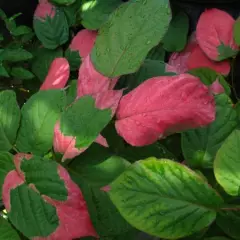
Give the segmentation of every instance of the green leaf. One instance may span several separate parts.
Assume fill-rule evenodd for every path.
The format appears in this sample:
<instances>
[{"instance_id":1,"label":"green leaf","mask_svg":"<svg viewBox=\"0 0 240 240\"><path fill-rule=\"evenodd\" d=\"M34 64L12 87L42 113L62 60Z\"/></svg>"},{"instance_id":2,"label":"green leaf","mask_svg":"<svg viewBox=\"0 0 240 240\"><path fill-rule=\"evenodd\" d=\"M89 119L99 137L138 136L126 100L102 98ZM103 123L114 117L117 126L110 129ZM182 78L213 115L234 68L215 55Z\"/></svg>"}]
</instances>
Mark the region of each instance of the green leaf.
<instances>
[{"instance_id":1,"label":"green leaf","mask_svg":"<svg viewBox=\"0 0 240 240\"><path fill-rule=\"evenodd\" d=\"M85 158L88 156L88 164L85 163L87 162L83 162L82 156L81 156L72 162L70 166L75 171L89 184L92 186L100 188L105 186L109 184L119 176L130 164L129 162L122 158L117 156L107 156L104 160L100 154L102 153L100 149L104 147L102 147L96 146L95 148L91 146L88 151L83 158ZM89 151L95 151L97 152L93 155L98 155L93 158L95 159L91 158L92 153Z\"/></svg>"},{"instance_id":2,"label":"green leaf","mask_svg":"<svg viewBox=\"0 0 240 240\"><path fill-rule=\"evenodd\" d=\"M9 75L6 69L2 64L1 62L0 64L0 76L3 77L9 77Z\"/></svg>"},{"instance_id":3,"label":"green leaf","mask_svg":"<svg viewBox=\"0 0 240 240\"><path fill-rule=\"evenodd\" d=\"M226 94L229 96L231 93L231 89L229 85L226 81L223 76L217 73L213 70L212 69L203 67L204 68L198 68L190 70L189 73L195 76L200 78L201 82L205 84L207 86L209 86L217 80L218 80L221 85L222 85L224 89Z\"/></svg>"},{"instance_id":4,"label":"green leaf","mask_svg":"<svg viewBox=\"0 0 240 240\"><path fill-rule=\"evenodd\" d=\"M67 97L66 103L67 102L66 104L67 106L71 104L76 100L77 94L77 80L72 80L69 87L66 92L67 93L66 97Z\"/></svg>"},{"instance_id":5,"label":"green leaf","mask_svg":"<svg viewBox=\"0 0 240 240\"><path fill-rule=\"evenodd\" d=\"M9 218L15 227L27 237L32 238L37 236L42 237L46 237L56 230L59 225L59 222L56 211L56 208L51 205L42 199L41 195L30 188L25 184L21 184L23 185L18 186L10 191L11 210L8 214Z\"/></svg>"},{"instance_id":6,"label":"green leaf","mask_svg":"<svg viewBox=\"0 0 240 240\"><path fill-rule=\"evenodd\" d=\"M97 232L100 236L100 239L111 238L116 239L117 235L122 235L127 233L133 228L126 221L119 213L117 209L111 201L109 197L106 193L102 191L97 188L93 188L89 186L85 186L81 188L85 197L87 203L90 216L93 224ZM120 240L125 239L124 237Z\"/></svg>"},{"instance_id":7,"label":"green leaf","mask_svg":"<svg viewBox=\"0 0 240 240\"><path fill-rule=\"evenodd\" d=\"M13 157L10 153L6 152L0 152L0 198L2 198L2 186L4 182L6 176L10 171L15 169L15 167L13 161ZM1 232L0 235L1 237ZM1 227L1 223L0 225Z\"/></svg>"},{"instance_id":8,"label":"green leaf","mask_svg":"<svg viewBox=\"0 0 240 240\"><path fill-rule=\"evenodd\" d=\"M85 148L89 146L97 137L101 131L108 123L111 119L111 109L106 109L102 110L95 107L95 102L93 98L89 96L84 96L75 102L64 111L61 116L60 124L61 132L66 136L76 136L76 146L74 147L81 148Z\"/></svg>"},{"instance_id":9,"label":"green leaf","mask_svg":"<svg viewBox=\"0 0 240 240\"><path fill-rule=\"evenodd\" d=\"M4 52L3 50L0 54L0 60L3 61L14 62L25 61L30 59L34 56L31 53L26 50L22 48L16 48L18 49L10 48L4 48Z\"/></svg>"},{"instance_id":10,"label":"green leaf","mask_svg":"<svg viewBox=\"0 0 240 240\"><path fill-rule=\"evenodd\" d=\"M166 53L163 47L162 48L162 44L159 44L150 51L147 56L147 59L155 60L159 60L163 62L164 62L165 58L165 55Z\"/></svg>"},{"instance_id":11,"label":"green leaf","mask_svg":"<svg viewBox=\"0 0 240 240\"><path fill-rule=\"evenodd\" d=\"M212 168L213 162L217 152L227 137L230 135L237 125L237 116L236 111L232 108L232 103L228 96L224 94L220 94L215 96L216 106L216 117L215 121L208 126L192 130L187 131L182 133L182 148L185 160L190 166L195 167Z\"/></svg>"},{"instance_id":12,"label":"green leaf","mask_svg":"<svg viewBox=\"0 0 240 240\"><path fill-rule=\"evenodd\" d=\"M67 59L70 65L72 71L75 70L79 69L81 64L81 58L79 54L79 51L73 51L68 48L65 52L64 54L66 59Z\"/></svg>"},{"instance_id":13,"label":"green leaf","mask_svg":"<svg viewBox=\"0 0 240 240\"><path fill-rule=\"evenodd\" d=\"M20 119L20 110L16 99L16 95L14 91L9 90L5 90L0 92L0 145L0 151L9 151L12 147L15 141L17 132L19 127Z\"/></svg>"},{"instance_id":14,"label":"green leaf","mask_svg":"<svg viewBox=\"0 0 240 240\"><path fill-rule=\"evenodd\" d=\"M62 5L69 5L73 4L76 0L51 0L52 3Z\"/></svg>"},{"instance_id":15,"label":"green leaf","mask_svg":"<svg viewBox=\"0 0 240 240\"><path fill-rule=\"evenodd\" d=\"M173 17L171 21L167 32L162 41L164 49L169 52L178 52L182 51L185 47L187 43L188 32L189 28L189 21L188 17L185 13L181 12L179 13L173 16Z\"/></svg>"},{"instance_id":16,"label":"green leaf","mask_svg":"<svg viewBox=\"0 0 240 240\"><path fill-rule=\"evenodd\" d=\"M1 33L0 35L0 41L3 41L4 39L3 35Z\"/></svg>"},{"instance_id":17,"label":"green leaf","mask_svg":"<svg viewBox=\"0 0 240 240\"><path fill-rule=\"evenodd\" d=\"M237 102L236 106L235 104L235 109L237 113L239 122L240 122L240 102Z\"/></svg>"},{"instance_id":18,"label":"green leaf","mask_svg":"<svg viewBox=\"0 0 240 240\"><path fill-rule=\"evenodd\" d=\"M38 38L42 43L44 47L50 49L54 49L63 44L67 42L69 37L69 28L68 24L67 19L62 9L56 8L56 12L54 17L52 18L48 16L46 18L44 21L39 19L35 17L33 23L34 28L36 35Z\"/></svg>"},{"instance_id":19,"label":"green leaf","mask_svg":"<svg viewBox=\"0 0 240 240\"><path fill-rule=\"evenodd\" d=\"M237 45L240 46L240 19L238 16L238 18L235 22L234 27L234 31L233 29L234 33L234 40Z\"/></svg>"},{"instance_id":20,"label":"green leaf","mask_svg":"<svg viewBox=\"0 0 240 240\"><path fill-rule=\"evenodd\" d=\"M13 67L11 70L10 74L12 74L10 75L18 79L25 80L33 79L35 76L29 71L28 70L21 67Z\"/></svg>"},{"instance_id":21,"label":"green leaf","mask_svg":"<svg viewBox=\"0 0 240 240\"><path fill-rule=\"evenodd\" d=\"M36 50L35 50L33 54L34 56L34 60L33 58L31 69L34 74L38 77L41 82L43 82L45 79L47 75L51 64L55 58L61 57L63 56L63 52L61 48L58 48L54 50L51 50L41 47L38 46Z\"/></svg>"},{"instance_id":22,"label":"green leaf","mask_svg":"<svg viewBox=\"0 0 240 240\"><path fill-rule=\"evenodd\" d=\"M31 96L31 98L26 102L22 108L22 119L20 127L16 144L19 151L24 152L30 152L34 154L39 155L46 153L52 146L53 137L54 131L54 127L56 122L59 118L65 104L65 96L63 90L49 90L45 91L41 91Z\"/></svg>"},{"instance_id":23,"label":"green leaf","mask_svg":"<svg viewBox=\"0 0 240 240\"><path fill-rule=\"evenodd\" d=\"M32 32L31 28L28 27L24 25L23 25L16 27L11 33L12 35L16 37L19 36L27 34L32 33Z\"/></svg>"},{"instance_id":24,"label":"green leaf","mask_svg":"<svg viewBox=\"0 0 240 240\"><path fill-rule=\"evenodd\" d=\"M93 0L91 1L87 0L83 0L82 6L81 9L81 16L82 20L81 24L86 28L92 30L96 30L100 28L103 23L107 20L109 16L122 2L121 0L103 0L105 1L99 0Z\"/></svg>"},{"instance_id":25,"label":"green leaf","mask_svg":"<svg viewBox=\"0 0 240 240\"><path fill-rule=\"evenodd\" d=\"M221 198L203 179L186 167L178 163L164 159L149 158L135 163L131 166L110 185L111 189L109 193L111 199L123 217L133 226L140 230L152 235L162 238L174 239L184 237L200 230L206 227L213 222L216 216L216 210L224 203Z\"/></svg>"},{"instance_id":26,"label":"green leaf","mask_svg":"<svg viewBox=\"0 0 240 240\"><path fill-rule=\"evenodd\" d=\"M107 22L101 27L93 49L91 54L91 58L96 69L104 75L111 77L115 77L126 74L133 73L138 69L150 50L159 43L167 30L167 27L171 19L171 13L168 0L135 0L123 4L114 11L110 16Z\"/></svg>"},{"instance_id":27,"label":"green leaf","mask_svg":"<svg viewBox=\"0 0 240 240\"><path fill-rule=\"evenodd\" d=\"M52 198L53 199L61 201L66 201L67 199L68 193L64 182L60 177L58 173L58 165L56 162L49 160L44 160L39 157L32 157L31 161L24 159L21 163L20 167L24 174L26 184L34 184L34 185L39 192L43 195L45 195Z\"/></svg>"},{"instance_id":28,"label":"green leaf","mask_svg":"<svg viewBox=\"0 0 240 240\"><path fill-rule=\"evenodd\" d=\"M0 235L2 239L7 240L20 240L20 238L16 231L7 220L6 220L1 217L0 220Z\"/></svg>"},{"instance_id":29,"label":"green leaf","mask_svg":"<svg viewBox=\"0 0 240 240\"><path fill-rule=\"evenodd\" d=\"M224 189L229 195L235 196L239 196L240 194L240 177L238 173L240 165L239 159L240 153L240 130L235 129L232 133L225 141L222 146L219 150L216 156L216 158L214 162L214 173L216 178L218 182Z\"/></svg>"},{"instance_id":30,"label":"green leaf","mask_svg":"<svg viewBox=\"0 0 240 240\"><path fill-rule=\"evenodd\" d=\"M165 63L161 61L155 60L146 59L143 63L140 69L135 73L131 74L121 77L120 82L119 84L123 84L126 85L127 88L125 92L129 92L141 84L141 83L150 78L160 76L172 76L176 75L176 73L168 72L166 70L166 65Z\"/></svg>"},{"instance_id":31,"label":"green leaf","mask_svg":"<svg viewBox=\"0 0 240 240\"><path fill-rule=\"evenodd\" d=\"M217 214L217 219L216 221L218 226L229 236L235 239L240 239L240 231L239 227L240 223L240 213L239 209L233 210L235 209L230 210L226 209L227 210L220 211L218 215Z\"/></svg>"},{"instance_id":32,"label":"green leaf","mask_svg":"<svg viewBox=\"0 0 240 240\"><path fill-rule=\"evenodd\" d=\"M230 47L231 46L224 45L224 43L221 43L221 45L219 45L217 49L218 49L218 59L216 60L220 61L233 57L235 57L237 55L238 51L239 50L235 50Z\"/></svg>"}]
</instances>

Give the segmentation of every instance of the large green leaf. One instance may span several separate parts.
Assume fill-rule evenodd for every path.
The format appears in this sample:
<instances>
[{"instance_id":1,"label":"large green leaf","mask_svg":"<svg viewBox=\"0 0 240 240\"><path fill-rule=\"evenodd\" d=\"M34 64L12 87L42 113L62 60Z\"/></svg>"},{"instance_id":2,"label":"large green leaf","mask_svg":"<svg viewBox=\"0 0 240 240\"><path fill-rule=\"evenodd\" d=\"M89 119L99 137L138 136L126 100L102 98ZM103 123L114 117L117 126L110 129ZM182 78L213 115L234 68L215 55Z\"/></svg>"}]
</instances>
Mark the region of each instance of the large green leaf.
<instances>
[{"instance_id":1,"label":"large green leaf","mask_svg":"<svg viewBox=\"0 0 240 240\"><path fill-rule=\"evenodd\" d=\"M66 109L61 116L60 124L61 132L66 136L76 136L76 148L84 148L89 146L97 137L102 130L108 123L111 119L111 109L106 109L102 110L95 107L95 100L90 96L84 96L75 102Z\"/></svg>"},{"instance_id":2,"label":"large green leaf","mask_svg":"<svg viewBox=\"0 0 240 240\"><path fill-rule=\"evenodd\" d=\"M43 160L42 158L38 157L34 157L30 160L32 161L26 160L21 161L21 163L20 167L24 174L25 178L25 182L28 184L34 184L34 185L39 192L44 195L51 197L51 198L56 200L63 201L67 200L68 193L63 180L59 177L58 170L58 165L56 162L48 160Z\"/></svg>"},{"instance_id":3,"label":"large green leaf","mask_svg":"<svg viewBox=\"0 0 240 240\"><path fill-rule=\"evenodd\" d=\"M166 51L171 52L178 52L182 51L187 43L188 32L189 28L189 21L188 17L185 13L181 12L177 13L179 14L174 15L171 21L167 32L162 41L163 43L163 47Z\"/></svg>"},{"instance_id":4,"label":"large green leaf","mask_svg":"<svg viewBox=\"0 0 240 240\"><path fill-rule=\"evenodd\" d=\"M12 91L10 90L0 91L0 151L9 151L12 147L15 141L18 128L19 128L20 119L21 115L19 107L16 98L16 94Z\"/></svg>"},{"instance_id":5,"label":"large green leaf","mask_svg":"<svg viewBox=\"0 0 240 240\"><path fill-rule=\"evenodd\" d=\"M103 74L110 77L114 77L135 72L138 69L150 50L160 42L166 31L171 18L171 13L168 0L133 0L123 4L115 10L106 23L101 27L92 52L91 54L91 58L96 69Z\"/></svg>"},{"instance_id":6,"label":"large green leaf","mask_svg":"<svg viewBox=\"0 0 240 240\"><path fill-rule=\"evenodd\" d=\"M170 239L180 238L189 235L206 227L213 222L216 216L216 210L224 203L221 198L203 179L186 167L178 163L164 159L159 160L155 158L139 161L135 163L130 167L111 184L111 189L109 193L110 197L114 204L125 219L132 225L138 229L155 236Z\"/></svg>"},{"instance_id":7,"label":"large green leaf","mask_svg":"<svg viewBox=\"0 0 240 240\"><path fill-rule=\"evenodd\" d=\"M235 209L233 208L232 210L228 210L228 209L222 211L217 215L217 219L216 221L219 227L229 236L235 239L240 239L240 231L239 227L240 223L240 213L239 209Z\"/></svg>"},{"instance_id":8,"label":"large green leaf","mask_svg":"<svg viewBox=\"0 0 240 240\"><path fill-rule=\"evenodd\" d=\"M61 48L58 48L54 50L47 49L42 47L37 47L33 53L34 57L31 68L32 68L32 72L39 78L39 80L43 82L48 74L49 68L52 62L55 58L61 57L63 56L63 52Z\"/></svg>"},{"instance_id":9,"label":"large green leaf","mask_svg":"<svg viewBox=\"0 0 240 240\"><path fill-rule=\"evenodd\" d=\"M216 118L214 122L209 125L205 127L187 131L182 133L182 148L184 156L188 164L193 167L198 167L211 168L213 164L213 161L219 148L220 148L225 139L230 135L237 125L237 115L235 110L233 109L231 100L224 93L219 95L215 96L216 104Z\"/></svg>"},{"instance_id":10,"label":"large green leaf","mask_svg":"<svg viewBox=\"0 0 240 240\"><path fill-rule=\"evenodd\" d=\"M83 0L81 11L82 24L85 28L93 30L99 29L103 23L107 20L109 16L122 2L121 0L103 0L105 1L99 0Z\"/></svg>"},{"instance_id":11,"label":"large green leaf","mask_svg":"<svg viewBox=\"0 0 240 240\"><path fill-rule=\"evenodd\" d=\"M70 168L79 174L86 182L92 186L97 187L103 187L109 184L119 176L130 164L129 162L122 158L117 156L112 155L108 149L97 144L93 143L88 150L83 153L70 164Z\"/></svg>"},{"instance_id":12,"label":"large green leaf","mask_svg":"<svg viewBox=\"0 0 240 240\"><path fill-rule=\"evenodd\" d=\"M20 240L20 238L16 231L7 220L6 220L1 217L0 220L0 238L3 240Z\"/></svg>"},{"instance_id":13,"label":"large green leaf","mask_svg":"<svg viewBox=\"0 0 240 240\"><path fill-rule=\"evenodd\" d=\"M22 119L21 124L18 135L16 144L18 149L22 152L30 152L36 154L43 154L47 152L52 146L54 127L56 122L59 118L65 104L65 93L61 90L49 90L45 91L41 91L35 94L26 102L22 108Z\"/></svg>"},{"instance_id":14,"label":"large green leaf","mask_svg":"<svg viewBox=\"0 0 240 240\"><path fill-rule=\"evenodd\" d=\"M216 178L218 182L224 189L227 193L231 195L236 196L240 195L240 177L239 173L240 163L239 158L240 160L240 130L236 129L232 133L225 141L222 145L217 154L214 163L214 173Z\"/></svg>"},{"instance_id":15,"label":"large green leaf","mask_svg":"<svg viewBox=\"0 0 240 240\"><path fill-rule=\"evenodd\" d=\"M0 152L0 199L2 196L2 186L4 182L4 180L9 171L16 169L15 168L13 161L13 157L10 153L6 152ZM0 235L1 237L1 233Z\"/></svg>"},{"instance_id":16,"label":"large green leaf","mask_svg":"<svg viewBox=\"0 0 240 240\"><path fill-rule=\"evenodd\" d=\"M54 49L63 44L67 42L69 37L69 28L67 19L62 9L58 8L56 8L56 12L53 18L47 16L45 20L42 20L35 17L33 23L34 28L36 35L38 38L42 43L44 47L50 49Z\"/></svg>"},{"instance_id":17,"label":"large green leaf","mask_svg":"<svg viewBox=\"0 0 240 240\"><path fill-rule=\"evenodd\" d=\"M46 237L54 231L55 231L59 224L59 222L56 211L56 208L51 205L43 200L40 194L36 192L25 184L21 184L23 185L18 186L10 191L11 210L8 214L9 218L15 227L27 237L30 238L38 236Z\"/></svg>"},{"instance_id":18,"label":"large green leaf","mask_svg":"<svg viewBox=\"0 0 240 240\"><path fill-rule=\"evenodd\" d=\"M224 89L226 94L229 95L231 94L231 91L230 86L226 81L223 76L211 69L210 68L202 67L203 68L198 68L190 70L189 73L200 78L201 82L202 82L206 85L209 86L217 80L218 80L221 85L222 85Z\"/></svg>"},{"instance_id":19,"label":"large green leaf","mask_svg":"<svg viewBox=\"0 0 240 240\"><path fill-rule=\"evenodd\" d=\"M120 82L120 84L124 84L124 87L127 87L126 92L128 92L132 90L146 80L153 77L162 76L171 76L176 75L176 73L168 72L167 72L165 63L161 61L155 60L146 59L141 66L139 70L135 73L131 74L121 77Z\"/></svg>"},{"instance_id":20,"label":"large green leaf","mask_svg":"<svg viewBox=\"0 0 240 240\"><path fill-rule=\"evenodd\" d=\"M29 59L33 58L33 55L31 53L26 50L22 48L4 48L4 49L0 54L0 60L3 61L16 62L29 60Z\"/></svg>"}]
</instances>

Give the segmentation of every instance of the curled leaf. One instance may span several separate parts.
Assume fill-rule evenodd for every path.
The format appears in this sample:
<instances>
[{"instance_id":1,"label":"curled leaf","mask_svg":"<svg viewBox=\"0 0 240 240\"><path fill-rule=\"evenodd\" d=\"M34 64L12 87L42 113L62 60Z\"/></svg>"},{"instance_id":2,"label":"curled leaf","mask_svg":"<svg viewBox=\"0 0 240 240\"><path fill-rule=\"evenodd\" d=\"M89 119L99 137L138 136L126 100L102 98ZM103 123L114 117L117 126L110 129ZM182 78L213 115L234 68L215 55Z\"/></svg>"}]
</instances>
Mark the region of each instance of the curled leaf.
<instances>
[{"instance_id":1,"label":"curled leaf","mask_svg":"<svg viewBox=\"0 0 240 240\"><path fill-rule=\"evenodd\" d=\"M55 58L50 67L47 75L40 89L41 90L57 89L64 88L69 78L70 72L70 67L68 61L64 58Z\"/></svg>"},{"instance_id":2,"label":"curled leaf","mask_svg":"<svg viewBox=\"0 0 240 240\"><path fill-rule=\"evenodd\" d=\"M202 13L199 19L196 30L196 35L198 43L203 51L209 58L213 60L220 61L225 59L237 55L238 47L234 41L233 34L233 29L235 21L229 14L221 10L215 8L213 9L209 9Z\"/></svg>"},{"instance_id":3,"label":"curled leaf","mask_svg":"<svg viewBox=\"0 0 240 240\"><path fill-rule=\"evenodd\" d=\"M117 120L115 124L118 133L130 144L134 146L141 146L148 145L163 137L175 132L208 125L215 119L215 104L213 96L209 92L208 88L202 84L199 78L186 74L183 74L175 76L168 76L151 78L140 85L121 99L117 112Z\"/></svg>"}]
</instances>

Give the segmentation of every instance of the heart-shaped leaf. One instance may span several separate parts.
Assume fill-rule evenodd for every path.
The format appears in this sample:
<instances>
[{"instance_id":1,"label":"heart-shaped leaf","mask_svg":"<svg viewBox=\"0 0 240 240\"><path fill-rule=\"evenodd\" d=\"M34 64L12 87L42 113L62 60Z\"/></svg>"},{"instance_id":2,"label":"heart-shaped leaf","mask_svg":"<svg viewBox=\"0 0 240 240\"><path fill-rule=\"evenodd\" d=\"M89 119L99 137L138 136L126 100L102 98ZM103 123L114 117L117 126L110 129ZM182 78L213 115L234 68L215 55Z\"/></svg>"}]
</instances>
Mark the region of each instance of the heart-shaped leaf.
<instances>
[{"instance_id":1,"label":"heart-shaped leaf","mask_svg":"<svg viewBox=\"0 0 240 240\"><path fill-rule=\"evenodd\" d=\"M159 160L154 158L143 160L135 163L131 166L110 185L109 196L123 217L132 225L138 229L150 234L161 238L174 239L184 237L200 230L206 227L213 222L216 216L216 209L220 207L224 202L221 198L199 175L182 165L169 160L163 159Z\"/></svg>"},{"instance_id":2,"label":"heart-shaped leaf","mask_svg":"<svg viewBox=\"0 0 240 240\"><path fill-rule=\"evenodd\" d=\"M217 154L214 163L214 173L216 178L218 182L224 189L227 193L233 196L239 196L240 194L239 188L240 186L240 178L238 172L238 170L240 166L239 158L240 154L240 130L236 129L231 134L225 141L222 145Z\"/></svg>"},{"instance_id":3,"label":"heart-shaped leaf","mask_svg":"<svg viewBox=\"0 0 240 240\"><path fill-rule=\"evenodd\" d=\"M182 148L185 159L188 164L193 167L201 167L208 168L213 166L213 161L215 157L217 152L227 137L230 135L237 125L237 115L235 110L233 109L231 101L228 96L224 94L220 94L215 96L216 104L216 120L208 126L201 128L187 131L182 134Z\"/></svg>"},{"instance_id":4,"label":"heart-shaped leaf","mask_svg":"<svg viewBox=\"0 0 240 240\"><path fill-rule=\"evenodd\" d=\"M138 0L132 1L123 4L115 10L106 23L101 27L94 47L91 56L94 65L97 70L105 76L114 77L135 72L140 66L144 59L152 48L157 45L164 35L167 30L168 25L171 19L171 14L169 2L164 0Z\"/></svg>"}]
</instances>

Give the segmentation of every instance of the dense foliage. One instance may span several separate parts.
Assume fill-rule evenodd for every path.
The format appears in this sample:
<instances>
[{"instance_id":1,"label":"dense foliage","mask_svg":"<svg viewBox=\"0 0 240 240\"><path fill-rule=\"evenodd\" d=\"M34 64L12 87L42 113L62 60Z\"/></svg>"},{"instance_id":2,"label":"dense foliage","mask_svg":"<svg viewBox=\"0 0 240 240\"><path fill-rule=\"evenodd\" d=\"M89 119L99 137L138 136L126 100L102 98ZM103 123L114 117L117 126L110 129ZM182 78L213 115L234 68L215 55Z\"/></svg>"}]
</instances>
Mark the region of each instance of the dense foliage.
<instances>
[{"instance_id":1,"label":"dense foliage","mask_svg":"<svg viewBox=\"0 0 240 240\"><path fill-rule=\"evenodd\" d=\"M172 12L168 0L45 0L40 0L33 17L33 29L23 25L17 26L15 20L19 14L9 17L1 10L0 15L11 35L10 39L0 36L0 181L2 205L0 220L0 238L8 240L30 239L63 240L81 239L122 240L139 240L141 231L148 234L154 239L215 240L240 239L240 190L240 106L231 81L232 64L239 51L240 41L240 19L236 20L220 9L208 9L201 14L195 33L189 34L189 18L184 12Z\"/></svg>"}]
</instances>

